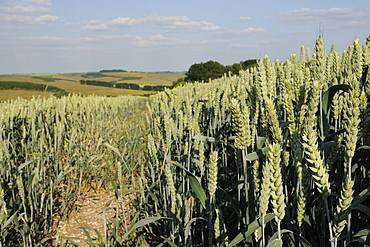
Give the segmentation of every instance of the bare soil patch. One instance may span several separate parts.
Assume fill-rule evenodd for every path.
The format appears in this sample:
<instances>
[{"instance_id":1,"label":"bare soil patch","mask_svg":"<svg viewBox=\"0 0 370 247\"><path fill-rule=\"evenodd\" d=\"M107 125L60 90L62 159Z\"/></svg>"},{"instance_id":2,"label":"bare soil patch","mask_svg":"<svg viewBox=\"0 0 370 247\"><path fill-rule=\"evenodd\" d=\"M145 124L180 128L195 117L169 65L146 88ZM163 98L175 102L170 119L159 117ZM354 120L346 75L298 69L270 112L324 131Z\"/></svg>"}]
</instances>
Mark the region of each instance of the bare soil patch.
<instances>
[{"instance_id":1,"label":"bare soil patch","mask_svg":"<svg viewBox=\"0 0 370 247\"><path fill-rule=\"evenodd\" d=\"M83 228L87 231L97 246L99 246L97 241L98 237L94 228L100 233L103 239L105 238L105 231L104 227L105 223L104 219L108 222L116 218L117 203L121 207L128 208L132 207L133 194L126 195L123 199L117 201L113 191L106 191L100 193L90 192L81 197L77 202L79 209L70 214L67 220L60 220L57 224L57 233L56 233L54 246L75 246L72 244L68 244L68 239L70 239L80 247L89 246L88 242L88 238Z\"/></svg>"}]
</instances>

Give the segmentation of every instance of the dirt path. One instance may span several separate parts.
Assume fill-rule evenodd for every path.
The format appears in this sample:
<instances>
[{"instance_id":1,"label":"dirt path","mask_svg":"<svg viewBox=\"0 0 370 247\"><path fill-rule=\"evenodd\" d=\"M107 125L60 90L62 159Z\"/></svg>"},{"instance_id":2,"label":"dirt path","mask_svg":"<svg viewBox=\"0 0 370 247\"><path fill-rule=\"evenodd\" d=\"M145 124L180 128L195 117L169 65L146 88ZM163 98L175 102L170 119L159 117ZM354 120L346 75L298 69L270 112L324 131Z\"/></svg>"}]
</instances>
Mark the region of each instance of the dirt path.
<instances>
[{"instance_id":1,"label":"dirt path","mask_svg":"<svg viewBox=\"0 0 370 247\"><path fill-rule=\"evenodd\" d=\"M87 193L78 203L80 208L77 212L72 212L69 216L68 221L59 221L57 229L58 232L56 237L55 246L73 246L72 244L67 245L67 238L69 238L80 247L89 246L87 236L82 228L85 227L94 228L92 229L86 229L96 244L97 234L93 229L96 229L101 235L104 240L104 217L107 222L116 217L116 206L117 201L112 191L101 193ZM122 200L117 202L121 205L130 206L132 201L132 196L128 195Z\"/></svg>"}]
</instances>

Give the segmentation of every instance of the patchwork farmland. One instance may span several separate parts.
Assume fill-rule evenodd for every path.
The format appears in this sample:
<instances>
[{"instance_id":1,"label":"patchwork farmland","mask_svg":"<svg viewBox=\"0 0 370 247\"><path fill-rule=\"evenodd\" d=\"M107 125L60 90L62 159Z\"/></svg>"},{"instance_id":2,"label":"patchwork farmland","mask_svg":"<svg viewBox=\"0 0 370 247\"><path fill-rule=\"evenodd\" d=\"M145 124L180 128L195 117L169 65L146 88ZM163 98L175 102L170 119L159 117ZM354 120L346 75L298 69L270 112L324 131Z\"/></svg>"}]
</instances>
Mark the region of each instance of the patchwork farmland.
<instances>
[{"instance_id":1,"label":"patchwork farmland","mask_svg":"<svg viewBox=\"0 0 370 247\"><path fill-rule=\"evenodd\" d=\"M142 90L144 86L163 86L170 87L174 81L184 76L184 74L178 73L155 73L133 72L95 72L93 73L80 73L62 74L40 75L0 75L0 88L3 81L4 82L17 82L34 83L57 87L63 90L67 93L86 95L112 96L125 95L147 95L157 92L153 91ZM21 89L2 92L0 89L0 100L5 101L11 99L16 99L19 97L29 99L40 96L43 97L48 97L53 94L42 91L29 90L25 91ZM80 84L81 80L96 80L106 82L114 85L117 83L130 83L139 85L141 88L138 90L134 90L122 88L104 87Z\"/></svg>"}]
</instances>

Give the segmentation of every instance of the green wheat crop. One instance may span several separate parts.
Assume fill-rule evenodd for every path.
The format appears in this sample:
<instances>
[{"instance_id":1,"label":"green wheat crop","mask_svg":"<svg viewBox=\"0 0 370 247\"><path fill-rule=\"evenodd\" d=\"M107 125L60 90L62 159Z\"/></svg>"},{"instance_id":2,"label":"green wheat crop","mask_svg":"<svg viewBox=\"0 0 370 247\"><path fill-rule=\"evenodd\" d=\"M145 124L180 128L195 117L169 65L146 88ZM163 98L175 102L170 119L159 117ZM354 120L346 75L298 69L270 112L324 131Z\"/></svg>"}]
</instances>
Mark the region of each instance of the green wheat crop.
<instances>
[{"instance_id":1,"label":"green wheat crop","mask_svg":"<svg viewBox=\"0 0 370 247\"><path fill-rule=\"evenodd\" d=\"M147 174L146 197L147 206L142 208L148 215L164 217L155 224L148 227L153 244L176 246L339 246L365 241L369 231L370 201L369 197L370 173L368 164L370 143L368 127L369 119L369 102L366 96L369 85L369 53L370 37L363 46L356 39L343 54L332 48L328 54L325 49L324 39L320 36L317 40L311 56L310 49L302 47L299 58L294 54L285 62L270 60L267 55L259 61L257 68L241 71L239 76L229 75L204 83L197 82L151 96L149 100L150 125L149 146L149 170ZM188 207L172 207L176 192L176 205L187 205L192 200L191 215ZM204 164L215 164L215 155L217 155L217 170ZM161 176L163 168L167 176Z\"/></svg>"}]
</instances>

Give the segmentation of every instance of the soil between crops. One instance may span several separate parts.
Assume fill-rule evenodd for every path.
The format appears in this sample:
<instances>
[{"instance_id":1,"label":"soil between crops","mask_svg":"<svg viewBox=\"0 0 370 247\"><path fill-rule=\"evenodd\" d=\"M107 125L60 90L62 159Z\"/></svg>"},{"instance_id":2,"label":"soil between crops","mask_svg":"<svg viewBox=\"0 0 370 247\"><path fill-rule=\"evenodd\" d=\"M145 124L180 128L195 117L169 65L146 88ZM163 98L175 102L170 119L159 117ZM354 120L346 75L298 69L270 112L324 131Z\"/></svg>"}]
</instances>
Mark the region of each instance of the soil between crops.
<instances>
[{"instance_id":1,"label":"soil between crops","mask_svg":"<svg viewBox=\"0 0 370 247\"><path fill-rule=\"evenodd\" d=\"M80 208L76 211L72 212L69 216L67 220L60 220L57 225L57 232L55 239L54 246L75 246L72 244L68 244L68 238L80 247L89 246L87 236L83 229L85 226L92 229L84 229L89 233L93 240L95 245L98 245L97 239L97 235L94 229L98 231L104 240L104 216L108 222L109 222L116 217L116 213L117 203L121 204L120 207L130 208L132 207L133 195L131 194L126 195L124 198L117 201L113 191L98 193L90 192L80 197L77 203Z\"/></svg>"}]
</instances>

